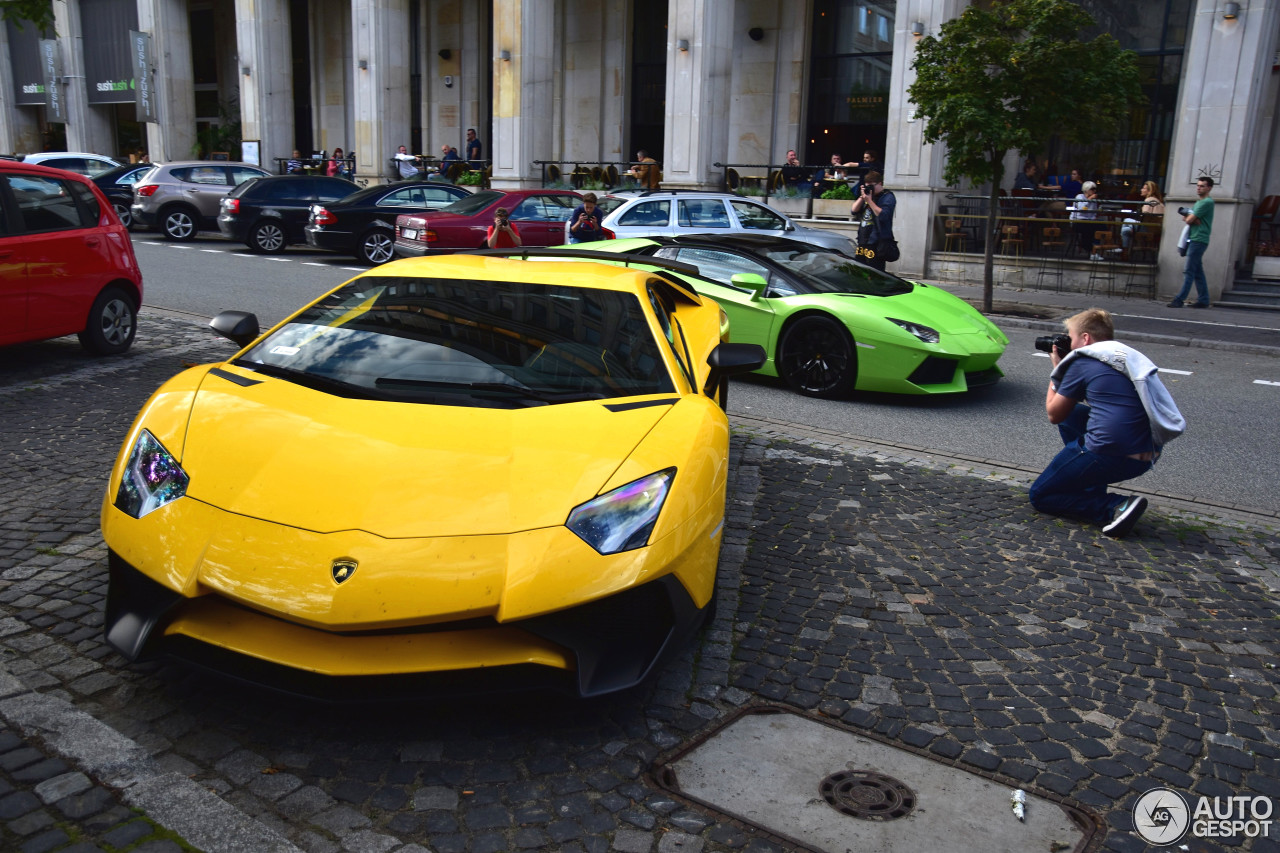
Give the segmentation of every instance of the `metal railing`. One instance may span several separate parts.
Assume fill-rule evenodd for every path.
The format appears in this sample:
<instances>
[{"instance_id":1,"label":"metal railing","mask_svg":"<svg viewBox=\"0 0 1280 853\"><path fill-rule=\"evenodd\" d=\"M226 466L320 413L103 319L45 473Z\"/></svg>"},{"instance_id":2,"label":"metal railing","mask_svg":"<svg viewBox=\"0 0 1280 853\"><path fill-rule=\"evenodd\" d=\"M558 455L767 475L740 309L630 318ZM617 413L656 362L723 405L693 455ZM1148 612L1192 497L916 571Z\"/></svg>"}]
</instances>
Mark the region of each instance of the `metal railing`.
<instances>
[{"instance_id":1,"label":"metal railing","mask_svg":"<svg viewBox=\"0 0 1280 853\"><path fill-rule=\"evenodd\" d=\"M534 160L531 164L540 169L542 187L569 187L576 190L589 189L611 190L616 188L645 189L637 179L631 176L630 171L637 166L652 166L661 170L661 163L644 163L637 161Z\"/></svg>"}]
</instances>

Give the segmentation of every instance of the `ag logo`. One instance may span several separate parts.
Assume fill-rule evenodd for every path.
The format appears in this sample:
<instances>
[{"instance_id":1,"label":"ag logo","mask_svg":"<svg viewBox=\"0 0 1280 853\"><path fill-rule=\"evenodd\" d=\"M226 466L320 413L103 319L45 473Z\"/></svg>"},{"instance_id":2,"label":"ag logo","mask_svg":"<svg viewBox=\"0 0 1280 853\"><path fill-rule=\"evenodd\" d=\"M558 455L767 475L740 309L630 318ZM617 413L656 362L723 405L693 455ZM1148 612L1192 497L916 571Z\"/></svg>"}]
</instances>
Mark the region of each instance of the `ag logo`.
<instances>
[{"instance_id":1,"label":"ag logo","mask_svg":"<svg viewBox=\"0 0 1280 853\"><path fill-rule=\"evenodd\" d=\"M341 584L352 576L356 570L358 565L357 561L347 558L341 558L333 561L331 568L331 575L333 579L337 584Z\"/></svg>"},{"instance_id":2,"label":"ag logo","mask_svg":"<svg viewBox=\"0 0 1280 853\"><path fill-rule=\"evenodd\" d=\"M1186 801L1179 793L1165 788L1157 788L1144 793L1136 802L1133 809L1133 818L1135 829L1142 838L1151 844L1160 845L1175 844L1188 830L1190 813Z\"/></svg>"}]
</instances>

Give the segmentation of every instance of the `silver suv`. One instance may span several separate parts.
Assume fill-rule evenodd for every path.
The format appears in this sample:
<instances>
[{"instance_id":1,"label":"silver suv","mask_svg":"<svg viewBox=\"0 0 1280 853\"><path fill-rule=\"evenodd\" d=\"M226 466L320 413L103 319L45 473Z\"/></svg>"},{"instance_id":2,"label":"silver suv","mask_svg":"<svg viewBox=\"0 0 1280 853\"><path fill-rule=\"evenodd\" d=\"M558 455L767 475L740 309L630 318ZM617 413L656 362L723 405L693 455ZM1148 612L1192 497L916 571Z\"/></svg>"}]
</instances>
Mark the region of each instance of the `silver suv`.
<instances>
[{"instance_id":1,"label":"silver suv","mask_svg":"<svg viewBox=\"0 0 1280 853\"><path fill-rule=\"evenodd\" d=\"M729 193L689 190L658 190L615 191L600 198L598 204L604 214L602 226L618 238L735 232L766 233L798 240L851 255L855 250L852 240L841 233L797 225L785 215L754 199Z\"/></svg>"},{"instance_id":2,"label":"silver suv","mask_svg":"<svg viewBox=\"0 0 1280 853\"><path fill-rule=\"evenodd\" d=\"M134 222L159 231L168 239L178 241L191 241L199 230L218 231L217 219L221 201L235 186L249 179L272 174L257 166L237 162L192 161L157 165L134 184L134 196L131 208Z\"/></svg>"}]
</instances>

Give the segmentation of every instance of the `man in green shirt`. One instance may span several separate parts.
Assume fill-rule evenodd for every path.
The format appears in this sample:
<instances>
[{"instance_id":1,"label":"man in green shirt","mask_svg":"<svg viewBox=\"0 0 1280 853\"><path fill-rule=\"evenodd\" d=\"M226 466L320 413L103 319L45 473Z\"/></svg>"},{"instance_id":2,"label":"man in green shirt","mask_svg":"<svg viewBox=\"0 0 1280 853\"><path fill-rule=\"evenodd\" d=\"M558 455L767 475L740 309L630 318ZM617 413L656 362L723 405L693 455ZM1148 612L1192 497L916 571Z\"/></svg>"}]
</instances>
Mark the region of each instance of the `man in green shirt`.
<instances>
[{"instance_id":1,"label":"man in green shirt","mask_svg":"<svg viewBox=\"0 0 1280 853\"><path fill-rule=\"evenodd\" d=\"M1169 303L1169 307L1183 307L1184 301L1189 295L1193 282L1197 292L1197 301L1191 304L1192 308L1209 308L1208 286L1203 266L1203 256L1209 244L1214 212L1214 201L1209 195L1214 184L1212 177L1203 176L1197 180L1198 200L1190 212L1184 215L1184 221L1190 226L1183 285L1177 296Z\"/></svg>"}]
</instances>

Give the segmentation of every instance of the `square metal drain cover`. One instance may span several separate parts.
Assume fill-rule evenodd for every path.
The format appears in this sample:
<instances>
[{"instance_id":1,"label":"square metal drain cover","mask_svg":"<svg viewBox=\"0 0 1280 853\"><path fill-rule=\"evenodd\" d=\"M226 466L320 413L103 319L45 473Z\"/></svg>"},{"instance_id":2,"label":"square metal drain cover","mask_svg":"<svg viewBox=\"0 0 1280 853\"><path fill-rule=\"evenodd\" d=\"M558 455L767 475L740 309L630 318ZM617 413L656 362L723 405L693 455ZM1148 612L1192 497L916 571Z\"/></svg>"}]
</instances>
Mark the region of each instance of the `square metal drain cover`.
<instances>
[{"instance_id":1,"label":"square metal drain cover","mask_svg":"<svg viewBox=\"0 0 1280 853\"><path fill-rule=\"evenodd\" d=\"M1025 823L1014 816L1010 797L1018 787L990 779L784 708L765 706L745 711L659 767L657 781L673 793L751 825L788 842L822 853L871 850L881 853L918 853L923 850L1043 851L1084 851L1090 846L1100 821L1089 813L1025 791Z\"/></svg>"}]
</instances>

